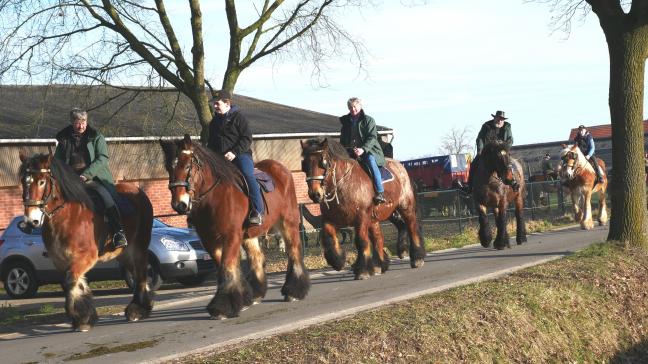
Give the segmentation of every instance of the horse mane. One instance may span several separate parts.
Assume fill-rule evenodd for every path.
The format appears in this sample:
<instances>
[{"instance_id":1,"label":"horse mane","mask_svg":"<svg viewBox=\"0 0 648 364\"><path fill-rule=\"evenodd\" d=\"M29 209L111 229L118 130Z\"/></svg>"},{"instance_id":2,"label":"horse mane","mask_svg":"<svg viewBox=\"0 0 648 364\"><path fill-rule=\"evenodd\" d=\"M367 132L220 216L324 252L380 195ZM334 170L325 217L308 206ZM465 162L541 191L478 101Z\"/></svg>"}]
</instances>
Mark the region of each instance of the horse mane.
<instances>
[{"instance_id":1,"label":"horse mane","mask_svg":"<svg viewBox=\"0 0 648 364\"><path fill-rule=\"evenodd\" d=\"M330 138L326 138L328 146L328 153L331 160L336 161L345 161L349 162L355 160L350 157L346 149L339 142L335 140ZM324 138L316 138L314 139L310 139L305 142L302 156L306 156L323 148Z\"/></svg>"},{"instance_id":2,"label":"horse mane","mask_svg":"<svg viewBox=\"0 0 648 364\"><path fill-rule=\"evenodd\" d=\"M197 158L208 167L213 175L233 184L240 184L242 177L242 175L233 163L228 161L222 156L205 147L198 143L192 143L194 152ZM162 148L164 152L165 165L168 170L171 170L171 163L177 156L177 151L182 148L182 140L171 142L162 142Z\"/></svg>"},{"instance_id":3,"label":"horse mane","mask_svg":"<svg viewBox=\"0 0 648 364\"><path fill-rule=\"evenodd\" d=\"M78 174L68 165L62 161L56 158L52 158L50 167L52 176L58 183L59 189L65 200L79 203L90 210L94 210L94 204Z\"/></svg>"}]
</instances>

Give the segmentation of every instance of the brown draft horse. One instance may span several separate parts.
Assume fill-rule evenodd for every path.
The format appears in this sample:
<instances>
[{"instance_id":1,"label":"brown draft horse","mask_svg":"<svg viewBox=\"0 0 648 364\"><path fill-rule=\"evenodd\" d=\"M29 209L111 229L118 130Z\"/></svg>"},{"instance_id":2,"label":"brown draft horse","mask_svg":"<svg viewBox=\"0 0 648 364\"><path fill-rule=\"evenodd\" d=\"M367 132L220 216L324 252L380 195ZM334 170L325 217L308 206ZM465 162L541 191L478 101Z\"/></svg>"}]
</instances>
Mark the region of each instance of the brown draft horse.
<instances>
[{"instance_id":1,"label":"brown draft horse","mask_svg":"<svg viewBox=\"0 0 648 364\"><path fill-rule=\"evenodd\" d=\"M479 237L482 247L489 247L492 239L492 233L488 221L487 215L489 208L493 209L495 217L497 230L494 247L499 250L510 247L509 236L507 230L507 209L510 202L515 202L516 228L516 241L518 245L527 241L525 223L523 215L525 184L521 165L518 160L512 158L503 143L486 143L476 167L471 173L475 173L474 180L473 196L479 215ZM516 179L520 186L517 192L503 182L503 180L512 178L511 172L515 174ZM509 169L509 164L514 166L513 172Z\"/></svg>"},{"instance_id":2,"label":"brown draft horse","mask_svg":"<svg viewBox=\"0 0 648 364\"><path fill-rule=\"evenodd\" d=\"M19 155L22 162L20 170L20 178L23 191L24 222L34 227L42 226L42 236L49 255L57 269L65 273L64 287L66 300L65 307L66 313L72 320L73 329L79 331L87 331L96 323L98 316L92 301L92 294L84 276L96 263L110 260L116 258L133 276L135 284L132 300L125 310L125 315L129 321L136 321L149 316L153 306L153 296L147 284L148 247L150 242L153 217L153 211L150 201L144 192L132 184L119 183L116 187L119 194L130 201L136 212L121 220L129 243L125 249L107 250L112 237L108 224L104 222L103 215L95 212L93 203L77 174L66 164L56 159L50 154L37 154L30 158L22 150ZM100 243L107 249L99 249Z\"/></svg>"},{"instance_id":3,"label":"brown draft horse","mask_svg":"<svg viewBox=\"0 0 648 364\"><path fill-rule=\"evenodd\" d=\"M563 161L562 176L563 184L569 189L574 207L575 218L580 224L582 229L588 230L593 228L593 224L591 206L591 197L594 192L599 192L599 214L598 221L601 226L606 224L608 220L606 198L606 191L608 182L605 163L602 159L597 159L599 167L602 171L603 181L600 183L595 183L596 179L596 173L592 165L586 158L578 146L574 145L562 145L563 148L560 154Z\"/></svg>"},{"instance_id":4,"label":"brown draft horse","mask_svg":"<svg viewBox=\"0 0 648 364\"><path fill-rule=\"evenodd\" d=\"M234 164L191 140L188 134L180 141L160 141L165 157L165 165L169 175L172 208L180 214L187 214L207 250L211 255L219 268L217 292L206 309L213 318L221 319L238 316L241 311L251 305L257 303L265 296L267 285L264 269L265 261L258 239L276 229L281 232L286 245L288 260L286 279L281 291L286 301L301 300L307 295L310 285L308 270L304 267L299 229L300 217L293 180L290 171L277 161L265 160L257 163L256 167L271 176L275 185L275 191L264 193L267 209L261 226L245 226L249 210L249 198L241 189L242 176ZM245 279L240 278L240 249L243 245L252 269Z\"/></svg>"},{"instance_id":5,"label":"brown draft horse","mask_svg":"<svg viewBox=\"0 0 648 364\"><path fill-rule=\"evenodd\" d=\"M380 222L389 219L398 227L398 254L402 257L407 245L406 241L409 236L409 246L410 264L413 269L424 265L425 250L416 217L416 198L406 170L398 161L387 158L386 166L394 175L394 180L384 184L386 204L373 205L374 186L372 180L355 159L350 158L346 150L337 141L329 139L312 139L302 144L303 156L302 170L307 176L310 198L315 202L319 202L323 220L322 237L325 259L335 270L341 270L345 263L345 254L337 238L337 228L355 226L355 243L358 253L357 259L353 266L355 279L367 279L371 275L384 272L388 269L389 258L383 248L384 242Z\"/></svg>"}]
</instances>

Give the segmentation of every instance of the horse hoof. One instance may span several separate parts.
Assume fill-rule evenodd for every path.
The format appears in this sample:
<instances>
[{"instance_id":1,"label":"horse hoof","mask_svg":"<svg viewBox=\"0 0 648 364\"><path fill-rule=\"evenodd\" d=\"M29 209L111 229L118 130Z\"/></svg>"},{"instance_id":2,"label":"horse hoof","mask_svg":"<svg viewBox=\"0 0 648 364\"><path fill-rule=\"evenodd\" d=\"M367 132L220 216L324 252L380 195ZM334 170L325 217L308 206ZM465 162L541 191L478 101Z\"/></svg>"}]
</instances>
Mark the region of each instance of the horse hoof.
<instances>
[{"instance_id":1,"label":"horse hoof","mask_svg":"<svg viewBox=\"0 0 648 364\"><path fill-rule=\"evenodd\" d=\"M483 246L481 247L488 248L489 248L491 244L490 245L490 241L483 241L479 243Z\"/></svg>"},{"instance_id":2,"label":"horse hoof","mask_svg":"<svg viewBox=\"0 0 648 364\"><path fill-rule=\"evenodd\" d=\"M298 301L298 299L289 295L285 295L284 298L284 302L294 302Z\"/></svg>"},{"instance_id":3,"label":"horse hoof","mask_svg":"<svg viewBox=\"0 0 648 364\"><path fill-rule=\"evenodd\" d=\"M422 259L413 259L415 260L411 260L410 263L411 268L419 268L423 266L424 264L424 260Z\"/></svg>"},{"instance_id":4,"label":"horse hoof","mask_svg":"<svg viewBox=\"0 0 648 364\"><path fill-rule=\"evenodd\" d=\"M218 315L214 316L211 316L211 319L216 320L223 321L229 318L225 315L221 314Z\"/></svg>"},{"instance_id":5,"label":"horse hoof","mask_svg":"<svg viewBox=\"0 0 648 364\"><path fill-rule=\"evenodd\" d=\"M368 272L364 272L355 275L355 280L366 280L370 278L370 276Z\"/></svg>"},{"instance_id":6,"label":"horse hoof","mask_svg":"<svg viewBox=\"0 0 648 364\"><path fill-rule=\"evenodd\" d=\"M263 298L257 298L252 301L252 305L257 305L261 303L262 299Z\"/></svg>"},{"instance_id":7,"label":"horse hoof","mask_svg":"<svg viewBox=\"0 0 648 364\"><path fill-rule=\"evenodd\" d=\"M90 325L84 324L86 325L81 325L75 328L73 331L78 332L88 332L93 327Z\"/></svg>"}]
</instances>

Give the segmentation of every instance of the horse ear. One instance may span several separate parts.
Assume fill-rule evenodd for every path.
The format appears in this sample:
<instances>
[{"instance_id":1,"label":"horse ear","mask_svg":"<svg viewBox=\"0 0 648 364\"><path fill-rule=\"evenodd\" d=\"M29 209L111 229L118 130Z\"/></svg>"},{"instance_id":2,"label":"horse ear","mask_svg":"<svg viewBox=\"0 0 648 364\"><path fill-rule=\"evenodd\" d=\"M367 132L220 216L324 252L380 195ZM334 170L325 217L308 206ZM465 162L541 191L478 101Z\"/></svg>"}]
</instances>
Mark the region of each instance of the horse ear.
<instances>
[{"instance_id":1,"label":"horse ear","mask_svg":"<svg viewBox=\"0 0 648 364\"><path fill-rule=\"evenodd\" d=\"M563 143L562 145L561 143L561 146L563 149L567 148L567 144Z\"/></svg>"},{"instance_id":2,"label":"horse ear","mask_svg":"<svg viewBox=\"0 0 648 364\"><path fill-rule=\"evenodd\" d=\"M322 147L325 149L329 148L328 147L328 138L325 138L323 142L322 143Z\"/></svg>"},{"instance_id":3,"label":"horse ear","mask_svg":"<svg viewBox=\"0 0 648 364\"><path fill-rule=\"evenodd\" d=\"M185 134L184 136L183 143L184 148L183 149L187 150L191 149L192 143L191 138L189 134Z\"/></svg>"},{"instance_id":4,"label":"horse ear","mask_svg":"<svg viewBox=\"0 0 648 364\"><path fill-rule=\"evenodd\" d=\"M302 140L300 138L300 144L302 149L305 149L305 146Z\"/></svg>"},{"instance_id":5,"label":"horse ear","mask_svg":"<svg viewBox=\"0 0 648 364\"><path fill-rule=\"evenodd\" d=\"M26 150L24 148L20 148L19 153L19 157L22 163L23 163L30 158L29 157Z\"/></svg>"}]
</instances>

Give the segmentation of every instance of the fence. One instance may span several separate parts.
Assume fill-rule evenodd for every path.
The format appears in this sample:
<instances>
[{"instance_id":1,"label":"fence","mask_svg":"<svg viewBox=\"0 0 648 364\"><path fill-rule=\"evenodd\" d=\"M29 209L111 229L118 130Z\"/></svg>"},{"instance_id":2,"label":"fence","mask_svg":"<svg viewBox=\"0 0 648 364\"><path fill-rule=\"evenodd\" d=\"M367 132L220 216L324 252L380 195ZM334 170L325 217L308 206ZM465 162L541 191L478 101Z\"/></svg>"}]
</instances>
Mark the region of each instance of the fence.
<instances>
[{"instance_id":1,"label":"fence","mask_svg":"<svg viewBox=\"0 0 648 364\"><path fill-rule=\"evenodd\" d=\"M478 216L475 210L472 196L455 189L422 192L417 194L417 204L419 220L424 236L443 237L449 237L463 233L465 229L478 226ZM556 220L571 211L571 200L561 186L559 181L548 181L546 182L531 182L526 184L526 192L524 213L526 220ZM299 206L302 213L302 226L301 231L304 247L308 248L319 244L319 236L321 225L321 219L315 219L307 214L306 203ZM338 237L343 244L353 243L353 228L348 227L339 230ZM397 232L394 226L386 221L382 226L386 241L396 238ZM592 197L592 209L598 208L598 193ZM514 219L514 207L511 203L508 216L510 220ZM490 219L494 220L491 213Z\"/></svg>"}]
</instances>

